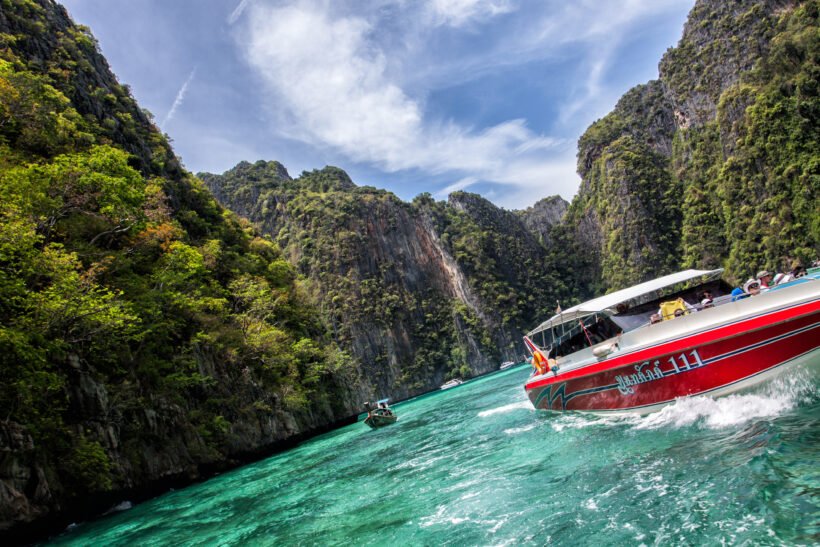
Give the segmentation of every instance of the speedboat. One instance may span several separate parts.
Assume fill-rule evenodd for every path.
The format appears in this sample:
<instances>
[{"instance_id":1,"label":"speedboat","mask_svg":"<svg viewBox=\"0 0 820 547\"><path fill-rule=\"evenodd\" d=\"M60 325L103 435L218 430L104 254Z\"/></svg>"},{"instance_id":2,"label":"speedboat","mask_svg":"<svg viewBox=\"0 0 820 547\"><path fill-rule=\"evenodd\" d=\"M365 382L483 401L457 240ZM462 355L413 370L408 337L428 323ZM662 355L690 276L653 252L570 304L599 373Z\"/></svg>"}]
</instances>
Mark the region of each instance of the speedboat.
<instances>
[{"instance_id":1,"label":"speedboat","mask_svg":"<svg viewBox=\"0 0 820 547\"><path fill-rule=\"evenodd\" d=\"M389 399L383 399L373 403L367 402L364 404L368 414L364 421L365 424L372 428L377 428L395 423L399 419L388 405Z\"/></svg>"},{"instance_id":2,"label":"speedboat","mask_svg":"<svg viewBox=\"0 0 820 547\"><path fill-rule=\"evenodd\" d=\"M455 379L449 380L449 381L441 385L440 388L442 390L448 389L462 384L463 380L457 378Z\"/></svg>"},{"instance_id":3,"label":"speedboat","mask_svg":"<svg viewBox=\"0 0 820 547\"><path fill-rule=\"evenodd\" d=\"M698 395L723 396L762 382L794 366L816 367L820 362L820 276L807 276L753 296L733 297L730 286L720 279L723 269L711 270L686 270L608 294L561 311L523 337L535 369L524 386L529 398L536 409L585 411L597 413L637 412L643 414L655 411L681 397ZM661 318L662 311L675 309L676 313Z\"/></svg>"},{"instance_id":4,"label":"speedboat","mask_svg":"<svg viewBox=\"0 0 820 547\"><path fill-rule=\"evenodd\" d=\"M498 370L504 370L509 368L516 364L515 363L514 361L507 361L503 363L502 363Z\"/></svg>"}]
</instances>

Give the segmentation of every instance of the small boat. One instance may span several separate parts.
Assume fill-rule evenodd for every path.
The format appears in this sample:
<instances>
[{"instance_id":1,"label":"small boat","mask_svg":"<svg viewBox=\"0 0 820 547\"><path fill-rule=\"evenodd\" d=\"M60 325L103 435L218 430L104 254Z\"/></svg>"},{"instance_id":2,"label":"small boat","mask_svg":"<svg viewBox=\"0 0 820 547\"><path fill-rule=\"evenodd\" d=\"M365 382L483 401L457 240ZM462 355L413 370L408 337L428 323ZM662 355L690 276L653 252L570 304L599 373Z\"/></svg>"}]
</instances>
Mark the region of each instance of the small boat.
<instances>
[{"instance_id":1,"label":"small boat","mask_svg":"<svg viewBox=\"0 0 820 547\"><path fill-rule=\"evenodd\" d=\"M511 361L507 361L503 363L502 363L499 369L500 370L504 370L513 366L514 364L515 366L515 362Z\"/></svg>"},{"instance_id":2,"label":"small boat","mask_svg":"<svg viewBox=\"0 0 820 547\"><path fill-rule=\"evenodd\" d=\"M462 384L463 380L457 378L449 381L441 385L440 388L442 390L448 389Z\"/></svg>"},{"instance_id":3,"label":"small boat","mask_svg":"<svg viewBox=\"0 0 820 547\"><path fill-rule=\"evenodd\" d=\"M644 414L657 410L681 397L699 395L720 396L729 394L764 381L795 365L820 366L820 275L804 277L753 296L733 297L731 287L720 279L723 270L688 270L656 279L588 301L558 313L524 336L535 370L524 386L534 408L563 411L569 410L599 413L635 412ZM676 311L667 317L661 317L662 310Z\"/></svg>"},{"instance_id":4,"label":"small boat","mask_svg":"<svg viewBox=\"0 0 820 547\"><path fill-rule=\"evenodd\" d=\"M383 399L374 403L366 402L365 405L368 414L364 421L365 424L372 428L376 428L392 424L396 422L399 419L388 405L389 399Z\"/></svg>"}]
</instances>

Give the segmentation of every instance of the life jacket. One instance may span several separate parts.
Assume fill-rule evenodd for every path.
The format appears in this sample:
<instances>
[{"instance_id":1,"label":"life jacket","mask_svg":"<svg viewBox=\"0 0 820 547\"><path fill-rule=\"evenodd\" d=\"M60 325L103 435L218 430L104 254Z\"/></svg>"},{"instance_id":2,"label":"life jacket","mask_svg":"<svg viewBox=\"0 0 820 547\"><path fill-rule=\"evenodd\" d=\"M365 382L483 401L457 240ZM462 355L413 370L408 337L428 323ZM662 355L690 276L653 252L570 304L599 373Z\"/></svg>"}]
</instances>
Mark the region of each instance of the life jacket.
<instances>
[{"instance_id":1,"label":"life jacket","mask_svg":"<svg viewBox=\"0 0 820 547\"><path fill-rule=\"evenodd\" d=\"M549 370L549 366L548 359L544 357L542 353L537 350L533 352L532 361L533 365L537 370L539 374L543 374Z\"/></svg>"},{"instance_id":2,"label":"life jacket","mask_svg":"<svg viewBox=\"0 0 820 547\"><path fill-rule=\"evenodd\" d=\"M667 320L675 318L675 312L679 310L683 311L685 314L689 313L688 309L682 298L679 298L673 301L667 301L660 304L660 311L663 320Z\"/></svg>"}]
</instances>

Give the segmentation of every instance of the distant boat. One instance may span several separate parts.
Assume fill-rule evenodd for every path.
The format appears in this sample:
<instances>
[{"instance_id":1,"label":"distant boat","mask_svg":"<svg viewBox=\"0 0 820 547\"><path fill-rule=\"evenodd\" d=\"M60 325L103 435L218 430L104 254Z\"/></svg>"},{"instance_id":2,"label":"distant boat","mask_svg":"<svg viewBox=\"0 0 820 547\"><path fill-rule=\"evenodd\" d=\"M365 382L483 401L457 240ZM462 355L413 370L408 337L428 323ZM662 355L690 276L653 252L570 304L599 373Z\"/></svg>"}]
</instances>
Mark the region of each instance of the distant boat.
<instances>
[{"instance_id":1,"label":"distant boat","mask_svg":"<svg viewBox=\"0 0 820 547\"><path fill-rule=\"evenodd\" d=\"M366 402L365 407L368 412L368 415L364 421L365 424L372 428L376 428L392 424L396 422L399 419L388 405L389 399L383 399L374 403Z\"/></svg>"},{"instance_id":2,"label":"distant boat","mask_svg":"<svg viewBox=\"0 0 820 547\"><path fill-rule=\"evenodd\" d=\"M507 361L503 363L502 363L499 369L500 370L504 370L513 366L514 364L515 366L515 362L511 361Z\"/></svg>"},{"instance_id":3,"label":"distant boat","mask_svg":"<svg viewBox=\"0 0 820 547\"><path fill-rule=\"evenodd\" d=\"M448 389L459 385L463 383L463 380L459 379L456 378L451 380L440 386L440 390Z\"/></svg>"}]
</instances>

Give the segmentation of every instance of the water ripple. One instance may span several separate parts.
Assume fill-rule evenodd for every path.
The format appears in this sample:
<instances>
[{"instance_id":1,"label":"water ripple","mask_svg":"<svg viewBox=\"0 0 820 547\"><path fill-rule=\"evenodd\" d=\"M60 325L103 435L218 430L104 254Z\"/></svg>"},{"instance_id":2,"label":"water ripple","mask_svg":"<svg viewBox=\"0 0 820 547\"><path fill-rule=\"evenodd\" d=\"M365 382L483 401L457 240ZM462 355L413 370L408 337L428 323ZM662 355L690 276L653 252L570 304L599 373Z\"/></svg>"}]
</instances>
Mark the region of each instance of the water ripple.
<instances>
[{"instance_id":1,"label":"water ripple","mask_svg":"<svg viewBox=\"0 0 820 547\"><path fill-rule=\"evenodd\" d=\"M617 417L533 411L522 388L527 370L513 370L395 406L400 419L396 425L372 431L359 423L314 439L284 453L74 528L53 542L74 545L350 545L515 545L816 544L820 533L817 522L820 475L817 465L817 448L820 444L820 405L816 376L791 375L756 391L717 400L698 398L681 400L655 415Z\"/></svg>"}]
</instances>

